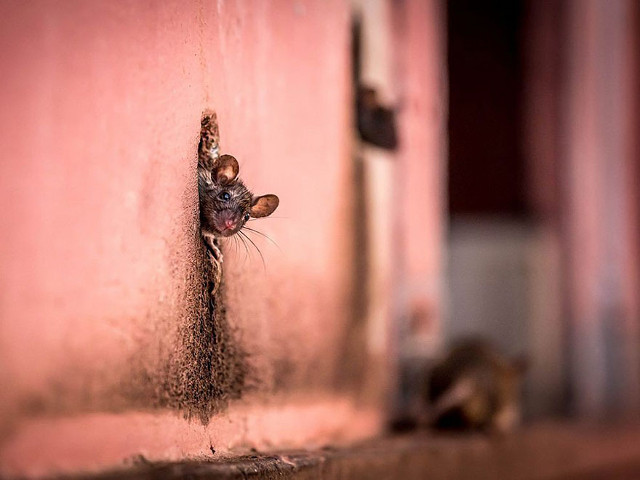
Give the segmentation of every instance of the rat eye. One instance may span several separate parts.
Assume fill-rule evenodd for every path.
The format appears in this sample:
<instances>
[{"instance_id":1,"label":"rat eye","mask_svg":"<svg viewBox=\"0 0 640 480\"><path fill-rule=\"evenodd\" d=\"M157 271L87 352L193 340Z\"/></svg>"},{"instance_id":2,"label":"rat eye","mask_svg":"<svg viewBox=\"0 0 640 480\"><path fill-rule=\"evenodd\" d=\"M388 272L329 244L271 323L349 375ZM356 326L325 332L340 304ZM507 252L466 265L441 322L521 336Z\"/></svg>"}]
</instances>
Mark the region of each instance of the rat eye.
<instances>
[{"instance_id":1,"label":"rat eye","mask_svg":"<svg viewBox=\"0 0 640 480\"><path fill-rule=\"evenodd\" d=\"M245 222L249 220L250 216L249 212L248 214L247 212L244 216L244 220Z\"/></svg>"},{"instance_id":2,"label":"rat eye","mask_svg":"<svg viewBox=\"0 0 640 480\"><path fill-rule=\"evenodd\" d=\"M222 191L218 196L219 199L223 201L229 201L231 198L231 196L229 192L225 191Z\"/></svg>"}]
</instances>

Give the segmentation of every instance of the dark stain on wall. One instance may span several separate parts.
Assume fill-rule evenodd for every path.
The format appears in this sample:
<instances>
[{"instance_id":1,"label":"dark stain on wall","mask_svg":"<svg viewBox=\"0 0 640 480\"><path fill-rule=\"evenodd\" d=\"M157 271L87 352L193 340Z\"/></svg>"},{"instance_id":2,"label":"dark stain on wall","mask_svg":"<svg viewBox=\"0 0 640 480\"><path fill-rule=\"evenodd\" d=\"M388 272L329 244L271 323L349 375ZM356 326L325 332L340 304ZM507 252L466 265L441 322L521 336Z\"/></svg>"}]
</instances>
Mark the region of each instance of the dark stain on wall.
<instances>
[{"instance_id":1,"label":"dark stain on wall","mask_svg":"<svg viewBox=\"0 0 640 480\"><path fill-rule=\"evenodd\" d=\"M205 248L197 228L194 243L195 252L181 252L182 256L188 254L192 263L187 270L189 274L185 296L187 310L179 323L175 340L168 351L160 352L161 362L159 368L148 368L143 363L137 374L131 377L130 399L142 407L165 408L181 411L189 418L197 418L206 425L212 415L224 409L230 400L240 398L245 388L249 368L246 353L237 340L236 333L228 321L224 304L225 287L224 280L214 299L210 295L211 265L206 259ZM153 351L146 356L153 358Z\"/></svg>"},{"instance_id":2,"label":"dark stain on wall","mask_svg":"<svg viewBox=\"0 0 640 480\"><path fill-rule=\"evenodd\" d=\"M189 414L196 414L205 424L212 414L222 409L229 400L239 398L243 389L247 372L246 354L234 339L234 335L228 322L223 300L224 294L224 284L219 290L214 299L210 297L209 272L210 267L203 253L198 257L198 272L204 272L193 306L193 311L189 321L180 330L182 347L182 354L172 361L163 380L165 392L176 392L167 398L167 406L185 411ZM200 251L204 253L204 245Z\"/></svg>"},{"instance_id":3,"label":"dark stain on wall","mask_svg":"<svg viewBox=\"0 0 640 480\"><path fill-rule=\"evenodd\" d=\"M70 351L60 369L61 375L51 376L47 387L37 391L23 392L8 423L0 425L0 440L11 433L19 418L97 412L117 413L129 410L148 411L168 409L206 424L212 415L225 409L231 400L240 398L248 386L250 369L247 354L238 341L238 334L227 318L223 300L225 290L224 281L214 300L209 293L210 267L200 235L197 189L194 181L192 191L185 192L184 217L176 220L174 233L167 242L166 258L173 282L171 286L159 282L148 286L150 292L159 298L143 318L131 317L131 330L124 335L131 344L129 355L121 359L85 358Z\"/></svg>"}]
</instances>

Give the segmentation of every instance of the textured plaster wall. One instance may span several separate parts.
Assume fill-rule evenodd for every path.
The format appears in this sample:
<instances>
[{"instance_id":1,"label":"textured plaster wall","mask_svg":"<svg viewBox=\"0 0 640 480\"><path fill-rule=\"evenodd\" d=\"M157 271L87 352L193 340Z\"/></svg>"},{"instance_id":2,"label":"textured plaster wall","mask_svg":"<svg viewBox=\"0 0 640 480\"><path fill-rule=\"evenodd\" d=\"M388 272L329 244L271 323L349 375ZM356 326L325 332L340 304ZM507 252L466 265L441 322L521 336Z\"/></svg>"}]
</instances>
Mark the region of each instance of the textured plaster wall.
<instances>
[{"instance_id":1,"label":"textured plaster wall","mask_svg":"<svg viewBox=\"0 0 640 480\"><path fill-rule=\"evenodd\" d=\"M343 330L349 318L350 266L350 124L349 5L339 1L192 1L164 2L7 1L0 4L1 127L0 206L0 472L28 474L106 468L140 453L151 459L175 459L251 445L301 444L367 436L379 428L378 410L359 410L351 393L333 388L340 365ZM231 241L225 261L228 323L213 331L208 314L197 217L196 156L200 115L208 107L218 111L223 149L240 160L241 175L256 193L277 193L282 203L273 217L253 224L278 244L253 236L264 257ZM225 336L222 364L210 364L214 334Z\"/></svg>"}]
</instances>

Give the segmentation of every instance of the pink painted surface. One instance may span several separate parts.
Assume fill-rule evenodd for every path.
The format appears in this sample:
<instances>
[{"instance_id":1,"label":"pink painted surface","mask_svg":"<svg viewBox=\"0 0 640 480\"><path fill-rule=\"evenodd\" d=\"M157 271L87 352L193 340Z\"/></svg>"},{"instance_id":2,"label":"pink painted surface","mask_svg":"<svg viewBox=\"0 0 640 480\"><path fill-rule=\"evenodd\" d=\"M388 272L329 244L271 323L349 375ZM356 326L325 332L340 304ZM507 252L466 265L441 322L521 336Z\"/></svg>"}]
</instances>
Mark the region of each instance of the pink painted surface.
<instances>
[{"instance_id":1,"label":"pink painted surface","mask_svg":"<svg viewBox=\"0 0 640 480\"><path fill-rule=\"evenodd\" d=\"M567 16L567 37L570 54L566 61L567 76L564 121L567 134L563 142L566 156L564 192L566 203L564 207L566 244L568 293L572 326L572 379L576 411L583 415L608 418L613 406L634 416L640 402L638 340L637 282L639 267L637 256L638 235L633 174L634 159L631 147L637 135L637 124L634 118L634 101L637 90L631 58L637 57L638 49L633 40L635 3L627 0L619 0L611 3L570 1Z\"/></svg>"},{"instance_id":2,"label":"pink painted surface","mask_svg":"<svg viewBox=\"0 0 640 480\"><path fill-rule=\"evenodd\" d=\"M95 472L112 468L124 469L139 461L141 456L147 461L218 460L245 453L251 448L262 450L300 448L320 448L327 445L340 446L372 434L380 428L380 415L376 408L362 408L345 399L316 397L293 400L278 399L279 405L234 405L223 415L216 417L207 427L195 422L187 422L172 413L165 412L153 414L138 412L122 414L99 413L67 418L38 418L25 424L4 448L1 456L3 473L35 476L76 471Z\"/></svg>"},{"instance_id":3,"label":"pink painted surface","mask_svg":"<svg viewBox=\"0 0 640 480\"><path fill-rule=\"evenodd\" d=\"M0 385L0 473L44 473L103 468L140 453L151 459L174 459L201 455L217 437L223 450L250 444L297 444L359 438L380 430L380 410L359 408L353 393L334 391L333 384L341 365L340 341L348 318L349 240L350 117L349 6L341 1L214 2L193 0L168 2L3 2L0 6L0 64L2 71L0 131L3 159L0 165ZM133 362L154 370L175 350L175 338L190 316L191 288L198 281L193 259L198 255L197 232L196 153L201 112L208 107L218 111L223 149L240 160L242 178L258 193L276 192L282 201L274 217L255 224L280 247L255 238L265 257L265 269L258 255L230 248L225 262L228 285L228 317L258 377L251 396L232 403L230 410L215 415L208 427L168 410L159 410L140 399L133 407L118 385L131 380Z\"/></svg>"},{"instance_id":4,"label":"pink painted surface","mask_svg":"<svg viewBox=\"0 0 640 480\"><path fill-rule=\"evenodd\" d=\"M401 275L400 280L403 290L400 294L412 323L410 327L415 338L420 338L429 344L440 337L442 314L443 265L442 266L445 217L446 111L446 39L444 6L436 1L410 1L395 12L397 28L399 84L402 107L399 117L401 135L401 148L399 154L398 180L402 186L398 191L400 211L397 236ZM433 351L426 351L422 354L432 355ZM428 349L434 347L423 344Z\"/></svg>"}]
</instances>

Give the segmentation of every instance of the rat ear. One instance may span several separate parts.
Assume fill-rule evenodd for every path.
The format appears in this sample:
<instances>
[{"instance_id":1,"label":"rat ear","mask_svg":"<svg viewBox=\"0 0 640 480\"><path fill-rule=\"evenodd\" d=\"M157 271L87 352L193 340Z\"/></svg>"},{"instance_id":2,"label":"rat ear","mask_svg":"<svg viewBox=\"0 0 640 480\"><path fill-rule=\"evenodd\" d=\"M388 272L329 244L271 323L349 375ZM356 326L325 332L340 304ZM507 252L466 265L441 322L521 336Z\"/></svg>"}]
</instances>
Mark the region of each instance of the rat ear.
<instances>
[{"instance_id":1,"label":"rat ear","mask_svg":"<svg viewBox=\"0 0 640 480\"><path fill-rule=\"evenodd\" d=\"M221 155L213 172L214 179L219 183L223 185L230 183L238 176L239 170L239 166L237 161L232 155L225 155Z\"/></svg>"},{"instance_id":2,"label":"rat ear","mask_svg":"<svg viewBox=\"0 0 640 480\"><path fill-rule=\"evenodd\" d=\"M258 197L254 197L250 211L250 216L256 218L265 217L269 215L275 211L279 204L279 199L276 195L270 194L260 196Z\"/></svg>"}]
</instances>

